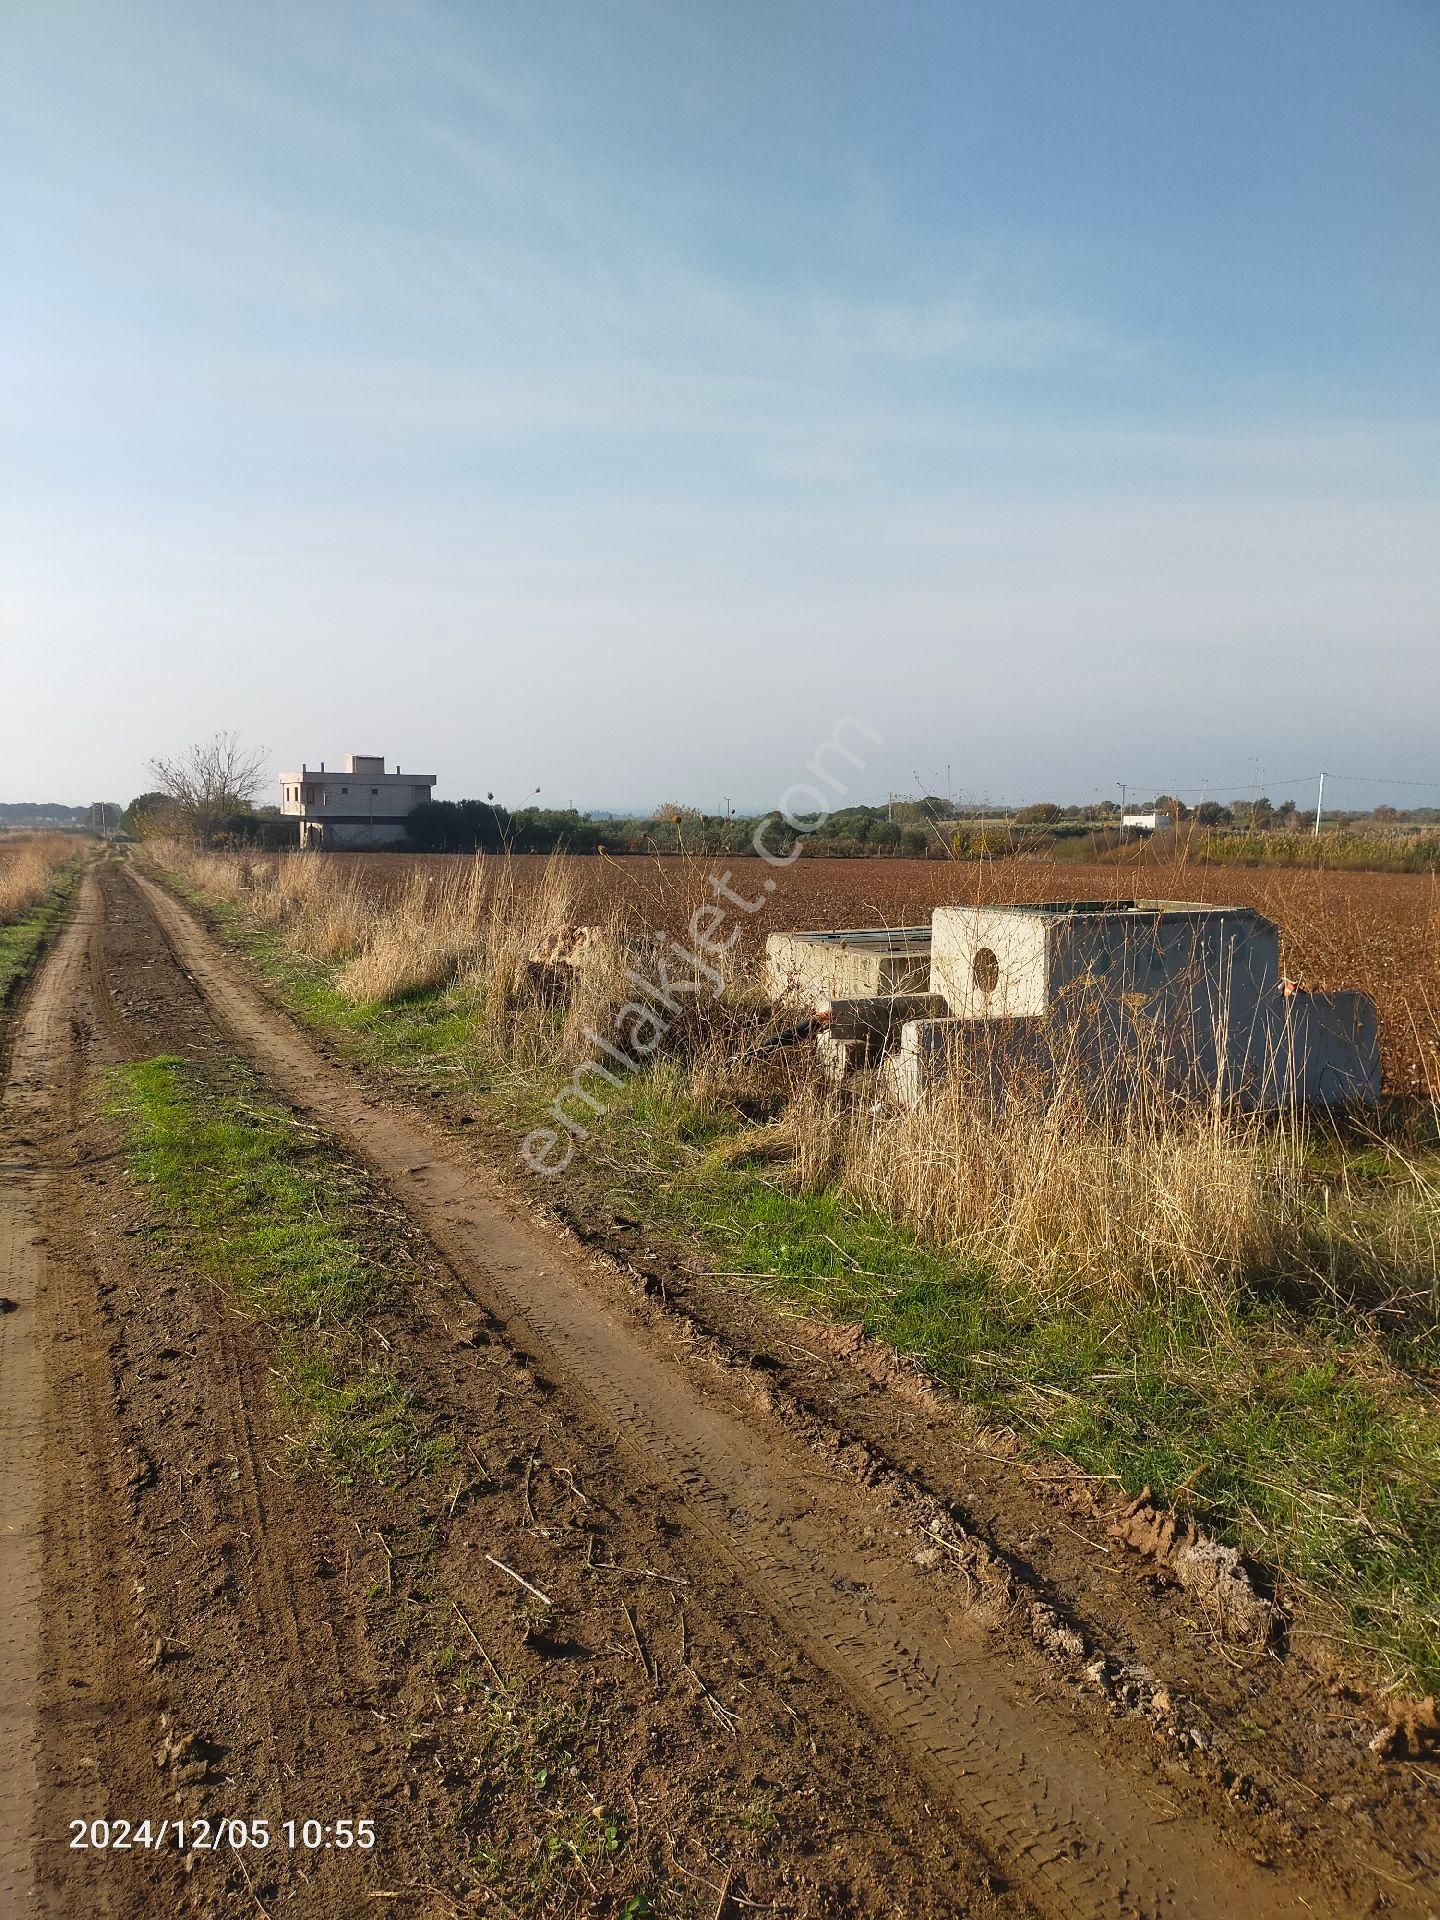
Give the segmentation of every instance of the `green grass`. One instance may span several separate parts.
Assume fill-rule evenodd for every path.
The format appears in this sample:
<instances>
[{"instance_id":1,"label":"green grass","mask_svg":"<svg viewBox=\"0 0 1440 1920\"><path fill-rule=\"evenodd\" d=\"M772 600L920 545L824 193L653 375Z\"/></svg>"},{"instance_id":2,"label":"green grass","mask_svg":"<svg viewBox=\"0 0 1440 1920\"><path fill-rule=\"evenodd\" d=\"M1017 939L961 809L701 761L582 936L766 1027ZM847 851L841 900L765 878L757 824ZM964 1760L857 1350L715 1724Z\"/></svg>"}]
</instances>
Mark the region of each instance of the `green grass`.
<instances>
[{"instance_id":1,"label":"green grass","mask_svg":"<svg viewBox=\"0 0 1440 1920\"><path fill-rule=\"evenodd\" d=\"M1440 1682L1440 1349L1434 1328L1386 1338L1358 1311L1291 1304L1277 1293L1239 1291L1223 1301L1085 1292L1044 1297L918 1245L889 1222L834 1191L791 1193L756 1168L714 1168L701 1161L650 1187L652 1217L710 1249L718 1266L777 1305L862 1325L869 1336L922 1363L980 1415L1134 1492L1148 1483L1161 1499L1193 1486L1189 1504L1209 1528L1343 1612L1342 1632L1393 1672L1428 1689ZM637 1182L626 1203L643 1209L646 1194Z\"/></svg>"},{"instance_id":2,"label":"green grass","mask_svg":"<svg viewBox=\"0 0 1440 1920\"><path fill-rule=\"evenodd\" d=\"M1380 871L1410 873L1434 873L1440 866L1440 833L1367 832L1354 829L1336 828L1323 831L1318 840L1308 833L1280 831L1201 833L1187 844L1189 860L1210 864L1318 868L1343 871Z\"/></svg>"},{"instance_id":3,"label":"green grass","mask_svg":"<svg viewBox=\"0 0 1440 1920\"><path fill-rule=\"evenodd\" d=\"M283 1410L303 1458L344 1482L388 1478L431 1463L434 1444L419 1436L407 1392L373 1346L368 1330L375 1316L397 1301L397 1284L367 1248L359 1220L363 1199L357 1176L337 1164L332 1146L289 1117L240 1063L204 1067L169 1055L111 1070L109 1107L125 1129L127 1170L149 1194L171 1244L192 1268L221 1283L244 1313L276 1330L274 1369Z\"/></svg>"},{"instance_id":4,"label":"green grass","mask_svg":"<svg viewBox=\"0 0 1440 1920\"><path fill-rule=\"evenodd\" d=\"M1179 1495L1204 1525L1316 1599L1338 1636L1393 1677L1425 1689L1440 1687L1440 1346L1433 1316L1392 1323L1335 1293L1256 1285L1216 1297L1090 1289L1043 1295L929 1247L837 1190L797 1193L762 1164L723 1164L709 1149L736 1124L698 1105L676 1065L662 1061L615 1092L575 1163L588 1195L711 1257L715 1269L780 1308L863 1325L868 1335L919 1361L981 1417L1136 1493L1147 1483L1162 1502ZM325 973L229 915L229 931L288 1004L349 1056L410 1086L448 1087L516 1138L537 1120L562 1079L522 1081L485 1053L463 997L441 991L388 1007L355 1008L336 994ZM1316 1139L1316 1184L1341 1163L1374 1194L1377 1226L1387 1206L1421 1205L1403 1163L1385 1150Z\"/></svg>"},{"instance_id":5,"label":"green grass","mask_svg":"<svg viewBox=\"0 0 1440 1920\"><path fill-rule=\"evenodd\" d=\"M73 892L81 868L78 856L72 863L61 869L43 899L21 917L0 925L0 1009L4 1008L18 991L34 968L61 919Z\"/></svg>"}]
</instances>

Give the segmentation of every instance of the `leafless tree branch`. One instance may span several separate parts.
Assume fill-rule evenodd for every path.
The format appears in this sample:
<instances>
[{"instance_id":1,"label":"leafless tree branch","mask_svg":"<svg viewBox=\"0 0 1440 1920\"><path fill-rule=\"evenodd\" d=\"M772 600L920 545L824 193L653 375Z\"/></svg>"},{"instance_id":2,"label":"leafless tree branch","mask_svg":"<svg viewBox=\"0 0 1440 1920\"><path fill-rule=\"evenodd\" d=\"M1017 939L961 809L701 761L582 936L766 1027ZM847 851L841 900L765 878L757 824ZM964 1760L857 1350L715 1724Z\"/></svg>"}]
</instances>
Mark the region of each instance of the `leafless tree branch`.
<instances>
[{"instance_id":1,"label":"leafless tree branch","mask_svg":"<svg viewBox=\"0 0 1440 1920\"><path fill-rule=\"evenodd\" d=\"M248 812L263 780L267 757L266 750L243 747L237 732L222 730L173 757L157 757L147 763L158 789L172 802L177 829L203 842L212 838L230 815Z\"/></svg>"}]
</instances>

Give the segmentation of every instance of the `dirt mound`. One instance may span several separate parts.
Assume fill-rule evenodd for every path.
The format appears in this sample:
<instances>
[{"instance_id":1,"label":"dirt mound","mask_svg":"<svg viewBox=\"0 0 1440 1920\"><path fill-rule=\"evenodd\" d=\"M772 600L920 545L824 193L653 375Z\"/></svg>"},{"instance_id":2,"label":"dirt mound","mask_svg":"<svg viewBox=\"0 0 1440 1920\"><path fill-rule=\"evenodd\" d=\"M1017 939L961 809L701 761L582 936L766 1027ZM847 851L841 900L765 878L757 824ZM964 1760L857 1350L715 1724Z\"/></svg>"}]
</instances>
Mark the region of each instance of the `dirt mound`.
<instances>
[{"instance_id":1,"label":"dirt mound","mask_svg":"<svg viewBox=\"0 0 1440 1920\"><path fill-rule=\"evenodd\" d=\"M1155 1508L1149 1486L1119 1512L1110 1528L1111 1535L1133 1551L1165 1568L1185 1591L1201 1603L1212 1622L1225 1638L1244 1647L1259 1648L1268 1639L1275 1621L1274 1607L1255 1590L1238 1552L1183 1522L1173 1513Z\"/></svg>"}]
</instances>

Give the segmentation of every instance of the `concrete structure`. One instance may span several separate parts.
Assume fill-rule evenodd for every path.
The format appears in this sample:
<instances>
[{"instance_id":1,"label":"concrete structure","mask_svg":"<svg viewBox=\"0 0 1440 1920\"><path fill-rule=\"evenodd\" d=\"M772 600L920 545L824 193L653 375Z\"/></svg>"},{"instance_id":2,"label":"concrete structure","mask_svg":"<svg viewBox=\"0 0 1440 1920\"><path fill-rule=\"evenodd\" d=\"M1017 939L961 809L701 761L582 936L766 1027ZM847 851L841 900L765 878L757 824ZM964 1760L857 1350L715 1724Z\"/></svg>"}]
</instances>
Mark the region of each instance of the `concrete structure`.
<instances>
[{"instance_id":1,"label":"concrete structure","mask_svg":"<svg viewBox=\"0 0 1440 1920\"><path fill-rule=\"evenodd\" d=\"M1264 1105L1301 1105L1376 1104L1380 1100L1381 1080L1377 1009L1371 996L1353 991L1330 994L1292 991L1285 993L1270 1073L1271 1089Z\"/></svg>"},{"instance_id":2,"label":"concrete structure","mask_svg":"<svg viewBox=\"0 0 1440 1920\"><path fill-rule=\"evenodd\" d=\"M1045 903L996 909L941 908L934 913L931 989L944 997L953 1016L965 1019L1037 1017L1067 1029L1067 1045L1082 1044L1097 1066L1124 1058L1173 1082L1185 1080L1234 1092L1268 1040L1271 1007L1280 990L1278 928L1250 909L1171 901Z\"/></svg>"},{"instance_id":3,"label":"concrete structure","mask_svg":"<svg viewBox=\"0 0 1440 1920\"><path fill-rule=\"evenodd\" d=\"M767 990L773 1002L812 1006L822 1000L924 993L930 985L931 928L873 929L772 933L766 943Z\"/></svg>"},{"instance_id":4,"label":"concrete structure","mask_svg":"<svg viewBox=\"0 0 1440 1920\"><path fill-rule=\"evenodd\" d=\"M1378 1100L1380 1089L1378 1033L1373 1002L1364 994L1311 995L1280 978L1278 928L1253 910L1198 902L1129 900L937 909L933 918L928 997L917 990L913 972L923 947L912 929L906 935L907 984L881 974L889 934L875 929L871 948L854 931L837 934L828 950L817 935L787 936L802 945L770 955L772 996L796 1001L813 979L847 975L846 986L812 995L822 1067L836 1079L875 1064L892 1096L910 1102L958 1071L980 1071L1000 1094L1024 1079L1091 1089L1108 1101L1123 1100L1146 1088L1184 1096L1225 1098L1249 1109ZM851 957L870 952L869 973ZM858 992L859 974L878 983Z\"/></svg>"},{"instance_id":5,"label":"concrete structure","mask_svg":"<svg viewBox=\"0 0 1440 1920\"><path fill-rule=\"evenodd\" d=\"M323 762L318 771L307 767L280 774L282 814L299 818L300 846L335 849L362 849L406 844L406 819L413 808L430 797L437 775L386 773L383 756L351 755L342 770L328 772Z\"/></svg>"},{"instance_id":6,"label":"concrete structure","mask_svg":"<svg viewBox=\"0 0 1440 1920\"><path fill-rule=\"evenodd\" d=\"M951 1017L910 1019L901 1027L898 1047L884 1055L880 1063L881 1084L886 1096L898 1104L910 1106L954 1076L965 1074L972 1085L981 1085L997 1103L1010 1091L1053 1074L1053 1055L1045 1021L1029 1018L964 1020Z\"/></svg>"},{"instance_id":7,"label":"concrete structure","mask_svg":"<svg viewBox=\"0 0 1440 1920\"><path fill-rule=\"evenodd\" d=\"M995 1020L996 1016L1055 1016L1079 997L1091 1016L1144 1002L1147 1013L1184 1020L1197 1031L1247 1031L1257 1022L1261 996L1276 992L1282 979L1280 929L1246 906L1211 906L1199 900L1044 900L1033 906L938 906L933 922L929 992L944 995L951 1012L963 1020Z\"/></svg>"},{"instance_id":8,"label":"concrete structure","mask_svg":"<svg viewBox=\"0 0 1440 1920\"><path fill-rule=\"evenodd\" d=\"M885 995L822 999L815 1004L816 1052L822 1068L831 1079L842 1080L862 1066L876 1064L882 1056L894 1030L908 1022L948 1018L948 1006L936 995L921 993Z\"/></svg>"},{"instance_id":9,"label":"concrete structure","mask_svg":"<svg viewBox=\"0 0 1440 1920\"><path fill-rule=\"evenodd\" d=\"M1153 811L1122 813L1122 827L1150 832L1164 829L1172 825L1171 816L1167 813Z\"/></svg>"}]
</instances>

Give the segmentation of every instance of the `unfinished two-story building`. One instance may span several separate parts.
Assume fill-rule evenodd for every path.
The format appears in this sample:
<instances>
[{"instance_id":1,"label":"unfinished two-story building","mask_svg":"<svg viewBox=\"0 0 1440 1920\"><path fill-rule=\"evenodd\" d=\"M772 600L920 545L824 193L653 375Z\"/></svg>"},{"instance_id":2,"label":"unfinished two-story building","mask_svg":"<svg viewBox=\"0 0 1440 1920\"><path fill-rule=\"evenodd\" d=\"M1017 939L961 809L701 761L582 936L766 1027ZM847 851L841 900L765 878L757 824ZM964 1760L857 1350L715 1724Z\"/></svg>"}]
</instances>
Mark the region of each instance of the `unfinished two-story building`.
<instances>
[{"instance_id":1,"label":"unfinished two-story building","mask_svg":"<svg viewBox=\"0 0 1440 1920\"><path fill-rule=\"evenodd\" d=\"M328 772L323 761L318 770L303 766L300 770L280 773L281 813L298 819L301 848L358 849L403 845L407 841L407 817L416 806L430 799L438 777L434 774L386 772L384 757L351 754L342 769Z\"/></svg>"}]
</instances>

